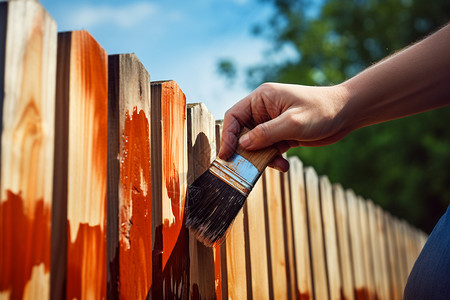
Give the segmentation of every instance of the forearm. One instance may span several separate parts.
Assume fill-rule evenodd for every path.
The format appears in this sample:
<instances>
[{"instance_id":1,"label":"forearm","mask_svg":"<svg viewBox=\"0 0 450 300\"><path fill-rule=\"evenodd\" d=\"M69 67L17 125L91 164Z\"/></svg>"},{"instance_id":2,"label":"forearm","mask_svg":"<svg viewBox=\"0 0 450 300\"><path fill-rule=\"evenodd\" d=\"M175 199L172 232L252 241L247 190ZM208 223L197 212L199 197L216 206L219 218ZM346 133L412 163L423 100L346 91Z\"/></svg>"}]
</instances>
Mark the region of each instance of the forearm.
<instances>
[{"instance_id":1,"label":"forearm","mask_svg":"<svg viewBox=\"0 0 450 300\"><path fill-rule=\"evenodd\" d=\"M342 117L352 121L348 125L354 129L430 110L450 104L450 25L448 25L420 42L393 55L369 68L340 85L346 96L340 113Z\"/></svg>"}]
</instances>

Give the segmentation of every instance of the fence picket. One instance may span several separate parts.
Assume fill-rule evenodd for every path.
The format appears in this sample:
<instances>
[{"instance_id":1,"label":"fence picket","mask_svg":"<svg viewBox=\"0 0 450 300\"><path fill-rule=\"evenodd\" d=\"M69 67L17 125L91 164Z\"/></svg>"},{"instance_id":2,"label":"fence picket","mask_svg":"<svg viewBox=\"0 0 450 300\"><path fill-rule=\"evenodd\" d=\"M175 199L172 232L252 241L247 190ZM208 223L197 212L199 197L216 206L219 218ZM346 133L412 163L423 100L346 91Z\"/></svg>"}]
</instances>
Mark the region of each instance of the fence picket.
<instances>
[{"instance_id":1,"label":"fence picket","mask_svg":"<svg viewBox=\"0 0 450 300\"><path fill-rule=\"evenodd\" d=\"M178 298L189 297L189 251L188 232L185 227L184 214L186 190L187 186L187 162L186 97L175 81L159 81L151 83L151 163L152 235L153 254L152 259L152 299L160 299L164 296L168 298Z\"/></svg>"},{"instance_id":2,"label":"fence picket","mask_svg":"<svg viewBox=\"0 0 450 300\"><path fill-rule=\"evenodd\" d=\"M215 131L215 123L214 118L210 112L203 103L197 103L193 104L188 104L187 115L188 143L188 184L190 184L198 177L207 170L211 162L215 157L216 150ZM196 298L197 296L202 299L212 299L216 295L215 284L215 263L213 249L204 246L201 242L197 241L193 235L189 232L190 281L190 293L192 297Z\"/></svg>"},{"instance_id":3,"label":"fence picket","mask_svg":"<svg viewBox=\"0 0 450 300\"><path fill-rule=\"evenodd\" d=\"M55 22L37 1L16 1L0 2L0 111L1 133L0 218L0 297L19 299L50 298L50 275L55 284L56 274L61 275L61 269L54 267L50 273L51 262L66 263L54 256L50 257L52 221L52 202L58 202L52 197L53 181L55 117L55 94L57 34Z\"/></svg>"},{"instance_id":4,"label":"fence picket","mask_svg":"<svg viewBox=\"0 0 450 300\"><path fill-rule=\"evenodd\" d=\"M150 289L152 281L152 265L151 224L151 212L150 123L150 76L134 54L109 55L108 62L109 69L108 142L108 227L107 234L108 250L107 254L108 264L108 296L114 298L116 294L120 298L135 299L145 299Z\"/></svg>"}]
</instances>

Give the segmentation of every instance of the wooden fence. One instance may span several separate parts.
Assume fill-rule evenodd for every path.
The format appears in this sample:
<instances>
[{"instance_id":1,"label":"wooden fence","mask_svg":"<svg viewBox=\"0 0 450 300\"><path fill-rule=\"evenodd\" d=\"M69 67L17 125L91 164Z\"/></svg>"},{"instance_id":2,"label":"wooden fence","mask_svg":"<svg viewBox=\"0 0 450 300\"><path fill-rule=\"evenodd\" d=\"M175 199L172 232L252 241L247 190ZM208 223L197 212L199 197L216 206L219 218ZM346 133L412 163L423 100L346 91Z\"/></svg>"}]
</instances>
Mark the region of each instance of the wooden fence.
<instances>
[{"instance_id":1,"label":"wooden fence","mask_svg":"<svg viewBox=\"0 0 450 300\"><path fill-rule=\"evenodd\" d=\"M38 2L33 0L0 1L0 119L1 123L0 246L0 299L116 299L247 299L401 299L408 274L426 239L425 234L384 211L380 207L316 173L312 167L304 167L298 158L289 158L291 168L287 174L267 169L237 217L225 243L214 249L203 246L184 228L186 187L207 169L220 147L221 121L216 121L203 103L186 104L186 96L174 81L150 82L150 76L134 54L109 55L86 31L57 33L56 24Z\"/></svg>"}]
</instances>

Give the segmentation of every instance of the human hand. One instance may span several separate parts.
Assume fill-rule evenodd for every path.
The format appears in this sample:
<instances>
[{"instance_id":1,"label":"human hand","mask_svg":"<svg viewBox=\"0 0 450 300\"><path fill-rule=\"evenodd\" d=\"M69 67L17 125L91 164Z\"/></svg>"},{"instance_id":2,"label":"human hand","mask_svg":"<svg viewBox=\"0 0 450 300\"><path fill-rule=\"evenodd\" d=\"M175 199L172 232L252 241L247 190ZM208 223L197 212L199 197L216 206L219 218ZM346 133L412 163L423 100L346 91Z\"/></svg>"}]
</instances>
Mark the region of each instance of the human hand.
<instances>
[{"instance_id":1,"label":"human hand","mask_svg":"<svg viewBox=\"0 0 450 300\"><path fill-rule=\"evenodd\" d=\"M342 115L346 97L345 89L341 86L321 87L313 87L289 84L265 83L258 88L227 111L225 115L222 136L222 144L219 154L219 158L226 159L233 154L237 146L239 134L243 126L253 129L239 139L239 143L245 150L256 150L270 146L276 147L279 151L279 155L268 165L284 172L288 170L290 164L280 155L292 147L303 146L319 146L331 144L341 139L351 131Z\"/></svg>"}]
</instances>

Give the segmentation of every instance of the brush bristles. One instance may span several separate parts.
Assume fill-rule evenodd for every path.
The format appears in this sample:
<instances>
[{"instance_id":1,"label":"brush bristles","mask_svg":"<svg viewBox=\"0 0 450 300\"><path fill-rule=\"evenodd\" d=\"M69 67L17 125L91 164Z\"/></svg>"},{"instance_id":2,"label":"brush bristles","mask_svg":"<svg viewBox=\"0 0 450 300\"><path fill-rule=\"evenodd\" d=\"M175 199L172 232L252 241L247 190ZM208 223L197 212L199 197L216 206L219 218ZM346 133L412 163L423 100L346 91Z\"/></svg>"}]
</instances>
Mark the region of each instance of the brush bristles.
<instances>
[{"instance_id":1,"label":"brush bristles","mask_svg":"<svg viewBox=\"0 0 450 300\"><path fill-rule=\"evenodd\" d=\"M186 225L196 237L200 241L207 246L211 247L220 243L245 202L246 197L238 191L208 171L206 171L189 186L188 191L188 199L186 209Z\"/></svg>"}]
</instances>

